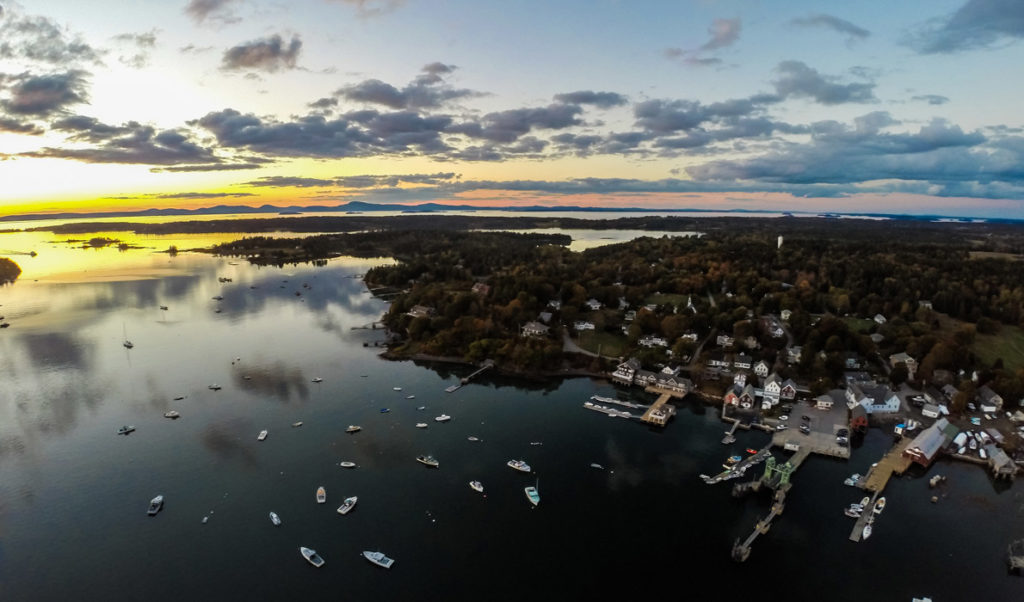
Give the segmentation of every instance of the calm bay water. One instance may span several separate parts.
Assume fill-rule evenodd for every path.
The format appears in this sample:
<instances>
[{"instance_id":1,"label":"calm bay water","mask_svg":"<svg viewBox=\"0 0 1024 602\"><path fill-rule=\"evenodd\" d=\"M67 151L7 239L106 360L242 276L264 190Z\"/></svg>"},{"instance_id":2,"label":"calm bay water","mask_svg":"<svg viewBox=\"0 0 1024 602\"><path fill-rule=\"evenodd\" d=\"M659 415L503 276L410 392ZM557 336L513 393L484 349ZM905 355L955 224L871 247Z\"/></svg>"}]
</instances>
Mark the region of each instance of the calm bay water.
<instances>
[{"instance_id":1,"label":"calm bay water","mask_svg":"<svg viewBox=\"0 0 1024 602\"><path fill-rule=\"evenodd\" d=\"M26 271L16 285L0 288L0 312L13 326L0 332L0 600L70 600L292 599L306 594L358 600L485 600L648 597L668 587L678 595L723 599L900 600L926 594L937 600L1012 600L1024 593L1024 580L1005 573L1005 545L1024 534L1024 488L993 483L979 467L942 463L929 472L893 481L886 492L889 503L870 540L857 545L847 540L852 523L840 511L860 493L841 484L845 475L865 471L889 446L889 435L872 431L849 463L812 458L797 472L785 512L741 566L728 557L733 542L768 511L768 498L732 499L729 483L707 487L697 475L716 472L726 456L766 443L767 434L741 432L737 444L723 447L717 410L686 401L664 431L586 411L580 406L592 394L644 397L589 378L534 384L492 375L449 395L443 389L470 371L466 368L387 361L377 358L382 331L354 329L378 319L387 304L368 295L358 275L383 260L338 259L323 267L259 268L205 255L78 249L57 245L18 261ZM391 571L374 567L358 555L363 549L380 550L397 560ZM930 504L927 477L936 471L950 477L939 504ZM301 559L299 545L317 549L327 564L316 570ZM159 493L166 497L166 508L154 519L145 514L149 500ZM504 465L512 457L528 460L536 474L518 474ZM359 495L357 509L343 517L334 511L345 496ZM539 484L541 505L532 510L522 487ZM414 462L418 454L433 454L441 463L435 471ZM0 238L0 248L27 249L27 242ZM326 486L328 503L316 505L313 492ZM114 434L123 423L138 427L129 437ZM467 487L474 478L483 481L486 497ZM275 528L267 517L273 509L284 523ZM161 416L172 408L183 416L174 422ZM358 463L352 471L337 466L342 459ZM350 423L364 428L352 436L343 431ZM441 412L453 416L448 424L433 421ZM136 344L130 351L120 345L125 335ZM46 267L56 260L75 270Z\"/></svg>"}]
</instances>

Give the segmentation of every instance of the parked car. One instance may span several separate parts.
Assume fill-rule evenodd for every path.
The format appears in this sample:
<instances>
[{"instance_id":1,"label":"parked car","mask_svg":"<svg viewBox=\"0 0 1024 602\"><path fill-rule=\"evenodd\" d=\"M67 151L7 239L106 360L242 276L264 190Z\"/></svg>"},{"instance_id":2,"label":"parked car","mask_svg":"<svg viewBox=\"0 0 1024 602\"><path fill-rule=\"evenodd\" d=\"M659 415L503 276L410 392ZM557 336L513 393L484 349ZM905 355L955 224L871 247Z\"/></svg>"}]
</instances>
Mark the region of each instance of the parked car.
<instances>
[{"instance_id":1,"label":"parked car","mask_svg":"<svg viewBox=\"0 0 1024 602\"><path fill-rule=\"evenodd\" d=\"M809 426L805 424L801 424L799 428L800 432L804 434L809 434L810 432L810 428Z\"/></svg>"},{"instance_id":2,"label":"parked car","mask_svg":"<svg viewBox=\"0 0 1024 602\"><path fill-rule=\"evenodd\" d=\"M810 421L810 417L806 415L803 415L801 416L802 420L806 421Z\"/></svg>"},{"instance_id":3,"label":"parked car","mask_svg":"<svg viewBox=\"0 0 1024 602\"><path fill-rule=\"evenodd\" d=\"M849 435L849 430L845 428L844 428L837 430L837 436L847 438Z\"/></svg>"},{"instance_id":4,"label":"parked car","mask_svg":"<svg viewBox=\"0 0 1024 602\"><path fill-rule=\"evenodd\" d=\"M789 417L788 415L784 414L779 417L779 420L784 421L788 421Z\"/></svg>"}]
</instances>

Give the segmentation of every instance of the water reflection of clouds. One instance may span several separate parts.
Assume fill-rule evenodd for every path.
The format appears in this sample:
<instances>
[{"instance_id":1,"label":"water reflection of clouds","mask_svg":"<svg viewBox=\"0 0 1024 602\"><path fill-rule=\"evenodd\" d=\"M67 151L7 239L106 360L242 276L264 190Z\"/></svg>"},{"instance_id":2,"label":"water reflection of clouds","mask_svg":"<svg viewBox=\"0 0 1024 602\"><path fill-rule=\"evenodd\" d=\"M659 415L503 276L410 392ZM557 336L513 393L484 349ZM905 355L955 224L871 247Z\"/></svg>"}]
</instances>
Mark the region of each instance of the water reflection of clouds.
<instances>
[{"instance_id":1,"label":"water reflection of clouds","mask_svg":"<svg viewBox=\"0 0 1024 602\"><path fill-rule=\"evenodd\" d=\"M239 460L248 467L256 467L259 463L255 454L241 442L240 438L235 434L239 429L230 424L222 423L215 423L205 427L200 436L201 442L207 449L223 460Z\"/></svg>"},{"instance_id":2,"label":"water reflection of clouds","mask_svg":"<svg viewBox=\"0 0 1024 602\"><path fill-rule=\"evenodd\" d=\"M86 348L87 344L72 333L62 332L48 332L46 333L24 333L18 338L23 344L27 357L37 368L90 369L92 365L91 353Z\"/></svg>"},{"instance_id":3,"label":"water reflection of clouds","mask_svg":"<svg viewBox=\"0 0 1024 602\"><path fill-rule=\"evenodd\" d=\"M293 397L302 402L306 401L309 396L308 380L300 368L285 365L282 361L269 365L245 366L237 365L233 366L232 379L237 386L245 391L274 397L287 404L291 402Z\"/></svg>"}]
</instances>

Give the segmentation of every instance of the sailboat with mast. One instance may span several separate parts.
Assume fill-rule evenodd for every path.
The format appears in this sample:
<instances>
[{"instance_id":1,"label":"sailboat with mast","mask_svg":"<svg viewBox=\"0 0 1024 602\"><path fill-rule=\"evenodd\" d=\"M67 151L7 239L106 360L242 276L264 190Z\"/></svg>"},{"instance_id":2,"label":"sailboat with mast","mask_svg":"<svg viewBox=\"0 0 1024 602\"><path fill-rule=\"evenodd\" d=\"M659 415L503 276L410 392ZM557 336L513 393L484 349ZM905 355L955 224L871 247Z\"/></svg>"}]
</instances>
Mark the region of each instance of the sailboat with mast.
<instances>
[{"instance_id":1,"label":"sailboat with mast","mask_svg":"<svg viewBox=\"0 0 1024 602\"><path fill-rule=\"evenodd\" d=\"M123 323L123 329L124 333L123 340L123 346L128 349L133 349L134 345L128 338L126 332L126 327Z\"/></svg>"}]
</instances>

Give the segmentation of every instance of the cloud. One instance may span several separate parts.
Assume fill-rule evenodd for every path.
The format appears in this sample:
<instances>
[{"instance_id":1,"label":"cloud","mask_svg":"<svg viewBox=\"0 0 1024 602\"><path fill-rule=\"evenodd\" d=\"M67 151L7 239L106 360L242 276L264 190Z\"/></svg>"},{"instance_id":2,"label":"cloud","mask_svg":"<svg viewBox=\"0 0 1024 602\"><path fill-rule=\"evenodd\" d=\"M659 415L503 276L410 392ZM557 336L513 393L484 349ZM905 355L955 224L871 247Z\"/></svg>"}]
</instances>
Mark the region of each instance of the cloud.
<instances>
[{"instance_id":1,"label":"cloud","mask_svg":"<svg viewBox=\"0 0 1024 602\"><path fill-rule=\"evenodd\" d=\"M553 97L556 102L567 104L592 105L601 108L609 108L617 106L625 105L628 101L626 97L620 94L612 92L598 92L585 90L573 92L558 94Z\"/></svg>"},{"instance_id":2,"label":"cloud","mask_svg":"<svg viewBox=\"0 0 1024 602\"><path fill-rule=\"evenodd\" d=\"M185 14L191 18L198 24L202 25L208 21L220 24L226 24L235 23L241 20L234 14L234 5L238 3L238 0L190 0L184 9Z\"/></svg>"},{"instance_id":3,"label":"cloud","mask_svg":"<svg viewBox=\"0 0 1024 602\"><path fill-rule=\"evenodd\" d=\"M72 70L62 73L56 73L45 75L36 75L24 74L10 78L15 84L9 87L10 98L0 101L0 105L10 114L43 117L62 112L69 106L86 101L86 72L78 70Z\"/></svg>"},{"instance_id":4,"label":"cloud","mask_svg":"<svg viewBox=\"0 0 1024 602\"><path fill-rule=\"evenodd\" d=\"M401 184L434 185L446 184L461 177L453 172L440 172L433 174L403 174L381 175L367 175L345 176L337 178L336 183L340 187L349 188L395 187Z\"/></svg>"},{"instance_id":5,"label":"cloud","mask_svg":"<svg viewBox=\"0 0 1024 602\"><path fill-rule=\"evenodd\" d=\"M739 38L742 26L741 21L738 17L734 19L715 19L707 32L712 36L709 40L699 48L699 51L708 51L715 50L729 46L735 43Z\"/></svg>"},{"instance_id":6,"label":"cloud","mask_svg":"<svg viewBox=\"0 0 1024 602\"><path fill-rule=\"evenodd\" d=\"M283 69L294 69L302 46L301 40L298 35L293 36L290 42L285 43L281 36L276 34L271 37L250 41L228 49L223 55L221 69L226 70L240 70L251 69L269 72L276 72Z\"/></svg>"},{"instance_id":7,"label":"cloud","mask_svg":"<svg viewBox=\"0 0 1024 602\"><path fill-rule=\"evenodd\" d=\"M196 172L229 171L258 169L273 161L262 158L257 158L254 160L250 159L249 162L231 162L185 165L178 165L163 167L153 167L149 171L154 173L169 172Z\"/></svg>"},{"instance_id":8,"label":"cloud","mask_svg":"<svg viewBox=\"0 0 1024 602\"><path fill-rule=\"evenodd\" d=\"M134 54L122 54L117 57L121 63L131 67L139 69L148 65L150 52L156 45L157 30L154 29L148 32L139 34L131 33L121 34L113 37L114 41L126 45L133 46L136 50Z\"/></svg>"},{"instance_id":9,"label":"cloud","mask_svg":"<svg viewBox=\"0 0 1024 602\"><path fill-rule=\"evenodd\" d=\"M17 11L11 10L4 13L6 15L0 25L0 59L20 58L38 63L63 67L85 63L102 64L102 53L88 44L77 34L71 35L54 21L46 17L24 15Z\"/></svg>"},{"instance_id":10,"label":"cloud","mask_svg":"<svg viewBox=\"0 0 1024 602\"><path fill-rule=\"evenodd\" d=\"M335 185L333 180L313 178L281 176L267 176L245 183L246 186L259 187L294 187L298 188L317 187L327 187Z\"/></svg>"},{"instance_id":11,"label":"cloud","mask_svg":"<svg viewBox=\"0 0 1024 602\"><path fill-rule=\"evenodd\" d=\"M1024 37L1024 4L1018 0L968 0L963 6L948 16L931 20L908 38L907 43L922 53L927 54L951 53L991 47L997 43L1005 40L1012 41Z\"/></svg>"},{"instance_id":12,"label":"cloud","mask_svg":"<svg viewBox=\"0 0 1024 602\"><path fill-rule=\"evenodd\" d=\"M76 115L58 120L51 125L54 131L66 132L69 141L85 143L92 145L84 148L59 148L47 147L38 151L23 153L21 156L60 158L70 159L88 163L172 165L190 163L217 163L222 160L215 157L211 150L200 146L190 140L188 134L180 130L157 130L151 126L131 121L120 126L108 125L88 116Z\"/></svg>"},{"instance_id":13,"label":"cloud","mask_svg":"<svg viewBox=\"0 0 1024 602\"><path fill-rule=\"evenodd\" d=\"M194 192L183 192L179 193L172 193L151 195L152 198L167 199L202 199L215 198L238 197L245 197L256 196L252 193L234 192L230 193L226 192L220 193Z\"/></svg>"},{"instance_id":14,"label":"cloud","mask_svg":"<svg viewBox=\"0 0 1024 602\"><path fill-rule=\"evenodd\" d=\"M514 109L488 113L478 122L467 122L449 127L447 132L463 134L471 138L478 138L497 143L510 143L534 129L560 129L584 124L578 117L584 111L580 105L555 103L544 107Z\"/></svg>"},{"instance_id":15,"label":"cloud","mask_svg":"<svg viewBox=\"0 0 1024 602\"><path fill-rule=\"evenodd\" d=\"M824 76L801 61L790 60L779 63L776 70L779 76L774 82L777 94L782 97L809 98L821 104L830 105L846 103L863 103L876 101L873 92L875 85L871 83L856 83L844 84L836 83L836 77Z\"/></svg>"},{"instance_id":16,"label":"cloud","mask_svg":"<svg viewBox=\"0 0 1024 602\"><path fill-rule=\"evenodd\" d=\"M404 0L327 0L333 2L349 5L355 7L357 11L357 15L364 18L378 16L393 11L404 4Z\"/></svg>"},{"instance_id":17,"label":"cloud","mask_svg":"<svg viewBox=\"0 0 1024 602\"><path fill-rule=\"evenodd\" d=\"M32 123L11 118L0 116L0 132L5 132L18 134L39 135L43 133L43 129Z\"/></svg>"},{"instance_id":18,"label":"cloud","mask_svg":"<svg viewBox=\"0 0 1024 602\"><path fill-rule=\"evenodd\" d=\"M869 37L871 32L843 19L827 14L813 14L804 18L796 18L790 21L791 24L806 27L818 27L830 29L846 36L848 41L852 41Z\"/></svg>"},{"instance_id":19,"label":"cloud","mask_svg":"<svg viewBox=\"0 0 1024 602\"><path fill-rule=\"evenodd\" d=\"M912 97L912 100L926 102L931 105L939 105L947 103L950 99L945 96L933 94L927 94L925 95L917 95Z\"/></svg>"},{"instance_id":20,"label":"cloud","mask_svg":"<svg viewBox=\"0 0 1024 602\"><path fill-rule=\"evenodd\" d=\"M335 96L349 101L383 105L395 109L436 108L451 100L480 95L472 90L452 88L444 83L443 76L450 74L457 68L453 65L445 65L441 63L432 63L423 67L420 74L412 82L401 89L377 79L370 79L336 90Z\"/></svg>"}]
</instances>

